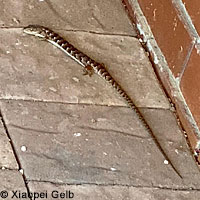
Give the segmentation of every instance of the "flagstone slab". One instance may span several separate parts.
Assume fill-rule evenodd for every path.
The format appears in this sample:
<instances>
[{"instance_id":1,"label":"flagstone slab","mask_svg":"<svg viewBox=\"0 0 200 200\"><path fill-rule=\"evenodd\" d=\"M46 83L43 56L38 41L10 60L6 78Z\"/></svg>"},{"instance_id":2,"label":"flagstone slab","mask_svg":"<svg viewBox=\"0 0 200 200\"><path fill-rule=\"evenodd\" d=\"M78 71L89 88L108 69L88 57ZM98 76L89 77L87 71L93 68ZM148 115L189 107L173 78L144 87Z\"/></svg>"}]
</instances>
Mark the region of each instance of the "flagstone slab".
<instances>
[{"instance_id":1,"label":"flagstone slab","mask_svg":"<svg viewBox=\"0 0 200 200\"><path fill-rule=\"evenodd\" d=\"M134 112L131 109L123 107L113 107L89 105L35 102L17 101L2 101L1 106L2 112L10 134L17 152L18 157L24 169L24 172L28 180L46 181L71 184L81 184L85 183L96 184L121 184L129 185L158 186L179 188L198 187L199 183L187 178L187 169L185 171L177 165L179 158L191 159L184 154L189 151L181 140L174 140L174 152L182 143L183 149L177 154L168 155L173 161L173 163L182 174L183 180L178 176L169 164L165 164L165 159L163 155L155 144L150 135L144 128ZM150 108L147 114L155 117ZM163 143L170 143L163 137ZM167 154L172 150L164 148ZM199 172L194 167L194 172Z\"/></svg>"},{"instance_id":2,"label":"flagstone slab","mask_svg":"<svg viewBox=\"0 0 200 200\"><path fill-rule=\"evenodd\" d=\"M117 186L113 186L107 185L109 186L91 185L70 185L58 184L39 182L34 182L30 181L28 185L32 192L42 192L47 193L48 199L51 200L63 195L68 196L68 197L73 196L73 199L78 200L94 200L92 199L101 200L141 200L139 199L146 200L161 200L159 199L166 200L170 199L183 200L181 199L188 200L195 200L199 198L200 192L198 191L194 191L190 190L186 191L182 191L170 189L154 188L137 187Z\"/></svg>"},{"instance_id":3,"label":"flagstone slab","mask_svg":"<svg viewBox=\"0 0 200 200\"><path fill-rule=\"evenodd\" d=\"M56 0L52 1L48 0L27 0L13 1L1 0L1 5L0 10L1 16L0 23L0 27L22 27L26 26L30 24L37 24L57 29L79 31L93 32L113 34L132 35L136 35L135 29L131 23L120 0L100 0L102 1L94 0Z\"/></svg>"},{"instance_id":4,"label":"flagstone slab","mask_svg":"<svg viewBox=\"0 0 200 200\"><path fill-rule=\"evenodd\" d=\"M114 89L104 80L95 74L91 77L83 75L83 70L81 66L57 48L48 43L22 33L22 29L0 29L0 46L1 52L0 63L0 76L1 80L0 91L0 99L17 99L34 100L73 103L82 103L104 105L109 105L126 106L125 100L121 99ZM152 107L169 109L170 107L168 100L161 88L146 54L137 39L132 37L105 35L99 35L88 33L74 33L62 31L60 33L68 39L74 45L100 63L104 63L107 69L116 80L129 95L138 107Z\"/></svg>"}]
</instances>

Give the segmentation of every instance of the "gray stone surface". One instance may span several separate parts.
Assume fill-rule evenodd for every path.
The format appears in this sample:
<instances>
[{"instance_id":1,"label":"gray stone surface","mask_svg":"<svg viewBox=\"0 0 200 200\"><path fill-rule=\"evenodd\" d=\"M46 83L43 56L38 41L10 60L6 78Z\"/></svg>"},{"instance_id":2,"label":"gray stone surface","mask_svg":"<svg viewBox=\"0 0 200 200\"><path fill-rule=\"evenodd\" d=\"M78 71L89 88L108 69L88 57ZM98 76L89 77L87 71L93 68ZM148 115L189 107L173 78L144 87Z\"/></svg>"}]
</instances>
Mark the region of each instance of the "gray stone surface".
<instances>
[{"instance_id":1,"label":"gray stone surface","mask_svg":"<svg viewBox=\"0 0 200 200\"><path fill-rule=\"evenodd\" d=\"M83 72L82 67L58 49L47 42L41 41L34 37L23 35L21 29L0 29L0 47L2 54L0 58L0 76L1 80L0 91L0 97L4 99L30 99L46 101L50 101L74 103L88 103L106 105L125 105L124 101L119 96L104 80L95 75L91 77L83 76ZM88 33L76 33L62 32L62 35L66 36L71 43L78 47L93 58L101 63L105 64L112 75L121 85L134 100L137 105L143 107L169 108L169 104L160 87L147 56L138 41L138 40L132 37L99 35Z\"/></svg>"},{"instance_id":2,"label":"gray stone surface","mask_svg":"<svg viewBox=\"0 0 200 200\"><path fill-rule=\"evenodd\" d=\"M136 35L136 34L125 12L120 0L100 0L53 0L55 1L47 0L25 0L17 1L5 0L1 0L0 3L1 4L0 11L1 15L0 24L1 27L19 27L26 26L30 24L38 24L58 29L66 29L74 31L76 30L91 31L100 33L117 34L132 35Z\"/></svg>"},{"instance_id":3,"label":"gray stone surface","mask_svg":"<svg viewBox=\"0 0 200 200\"><path fill-rule=\"evenodd\" d=\"M3 125L0 119L0 168L14 169L18 169L18 165L16 161L15 157L13 153L13 151L11 147L11 145L7 136L5 129L4 130Z\"/></svg>"},{"instance_id":4,"label":"gray stone surface","mask_svg":"<svg viewBox=\"0 0 200 200\"><path fill-rule=\"evenodd\" d=\"M197 176L198 171L189 154L189 150L185 144L183 136L172 139L173 145L163 135L162 142L167 152L170 152L170 157L177 168L185 179L182 180L175 174L170 165L165 165L163 156L148 134L141 125L133 111L127 108L119 107L111 107L88 105L65 104L34 102L2 101L1 107L8 129L13 140L20 160L24 168L25 174L28 180L48 181L60 183L81 184L79 183L108 184L115 184L153 186L158 186L178 188L199 187L198 176L195 181L188 179L187 174L191 176ZM153 117L157 119L152 120L152 125L161 116L165 115L161 112L154 112L150 108L147 115ZM191 163L192 175L186 167L178 166L180 162ZM165 134L171 134L169 123L166 131L165 129ZM26 146L27 151L21 152L21 146ZM173 124L171 128L176 127Z\"/></svg>"},{"instance_id":5,"label":"gray stone surface","mask_svg":"<svg viewBox=\"0 0 200 200\"><path fill-rule=\"evenodd\" d=\"M13 194L12 190L13 191L15 191L17 190L21 192L27 192L22 175L19 171L13 170L0 170L0 195L2 195L1 191L7 191L8 193L8 197L6 198L5 199L11 200L16 198L12 198ZM0 197L0 199L3 199L3 198Z\"/></svg>"},{"instance_id":6,"label":"gray stone surface","mask_svg":"<svg viewBox=\"0 0 200 200\"><path fill-rule=\"evenodd\" d=\"M146 199L151 200L166 199L198 199L199 191L190 191L190 189L200 189L200 182L199 171L186 144L185 139L176 122L175 115L169 110L170 106L157 80L147 55L136 38L136 34L125 12L120 0L67 0L34 0L28 0L14 1L0 0L1 7L0 32L0 100L0 109L12 140L20 163L26 177L30 191L53 190L64 191L69 188L74 192L76 199L134 199ZM165 159L132 110L126 107L124 102L107 83L96 75L89 77L84 75L80 66L52 45L22 33L22 27L29 24L39 24L49 27L58 32L74 45L97 61L105 64L112 75L123 87L141 109L156 136L170 159L183 178L178 177L170 165L164 164ZM22 176L17 170L0 170L0 190L14 190L26 191ZM3 126L0 123L0 167L14 169L18 168Z\"/></svg>"},{"instance_id":7,"label":"gray stone surface","mask_svg":"<svg viewBox=\"0 0 200 200\"><path fill-rule=\"evenodd\" d=\"M69 191L74 194L74 198L72 199L79 200L123 200L169 200L173 199L180 200L198 200L200 193L199 191L193 191L189 190L185 191L176 191L171 189L153 188L134 187L118 186L108 186L86 185L58 185L49 183L37 182L32 182L32 181L28 184L31 191L42 192L46 192L47 190L48 200L56 198L50 198L54 195L60 194L62 193L69 194ZM57 198L60 199L62 198Z\"/></svg>"},{"instance_id":8,"label":"gray stone surface","mask_svg":"<svg viewBox=\"0 0 200 200\"><path fill-rule=\"evenodd\" d=\"M176 167L176 168L183 177L184 181L188 186L189 187L194 188L198 188L199 180L199 169L194 160L191 152L190 149L187 144L183 133L177 123L176 117L175 117L174 113L169 110L159 109L143 109L142 112L144 115L154 134L160 143L162 147L172 162Z\"/></svg>"}]
</instances>

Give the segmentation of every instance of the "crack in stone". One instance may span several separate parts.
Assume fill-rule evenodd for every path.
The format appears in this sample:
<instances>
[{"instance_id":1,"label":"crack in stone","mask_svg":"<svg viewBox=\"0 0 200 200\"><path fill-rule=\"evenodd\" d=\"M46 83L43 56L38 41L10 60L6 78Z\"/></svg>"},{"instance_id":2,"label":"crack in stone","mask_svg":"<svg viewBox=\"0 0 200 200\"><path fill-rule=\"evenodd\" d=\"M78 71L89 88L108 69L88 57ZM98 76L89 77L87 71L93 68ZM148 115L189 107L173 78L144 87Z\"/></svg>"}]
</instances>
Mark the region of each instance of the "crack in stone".
<instances>
[{"instance_id":1,"label":"crack in stone","mask_svg":"<svg viewBox=\"0 0 200 200\"><path fill-rule=\"evenodd\" d=\"M62 16L54 7L50 1L49 0L45 0L45 2L49 8L55 15L56 16L62 20L64 22L66 22L66 19L63 17ZM73 24L68 21L67 23L69 24L69 22L71 26Z\"/></svg>"},{"instance_id":2,"label":"crack in stone","mask_svg":"<svg viewBox=\"0 0 200 200\"><path fill-rule=\"evenodd\" d=\"M144 136L141 136L128 133L124 132L111 129L98 129L87 126L76 126L79 128L91 130L96 131L97 131L112 132L121 134L125 136L128 136L141 139L153 139L149 136L145 136L147 137ZM136 130L135 128L134 131Z\"/></svg>"},{"instance_id":3,"label":"crack in stone","mask_svg":"<svg viewBox=\"0 0 200 200\"><path fill-rule=\"evenodd\" d=\"M128 37L133 38L134 38L138 40L137 36L133 35L118 33L112 34L114 33L109 33L105 32L105 33L93 31L89 31L80 29L78 30L70 29L54 28L55 31L61 31L79 33L85 33L98 35L111 36L120 36L130 38ZM0 26L0 29L22 29L25 27L23 26Z\"/></svg>"},{"instance_id":4,"label":"crack in stone","mask_svg":"<svg viewBox=\"0 0 200 200\"><path fill-rule=\"evenodd\" d=\"M90 168L94 169L107 171L114 172L119 172L121 171L116 169L114 170L110 169L112 168L100 167L92 166L88 166L88 168Z\"/></svg>"},{"instance_id":5,"label":"crack in stone","mask_svg":"<svg viewBox=\"0 0 200 200\"><path fill-rule=\"evenodd\" d=\"M60 132L48 131L46 130L36 129L25 127L19 126L11 123L10 125L9 123L10 126L18 129L29 131L33 131L34 132L47 134L58 135L62 133Z\"/></svg>"},{"instance_id":6,"label":"crack in stone","mask_svg":"<svg viewBox=\"0 0 200 200\"><path fill-rule=\"evenodd\" d=\"M34 156L42 158L47 158L45 159L51 160L55 162L64 166L65 166L62 160L60 159L54 158L56 157L51 157L45 154L41 153L31 152L30 154Z\"/></svg>"}]
</instances>

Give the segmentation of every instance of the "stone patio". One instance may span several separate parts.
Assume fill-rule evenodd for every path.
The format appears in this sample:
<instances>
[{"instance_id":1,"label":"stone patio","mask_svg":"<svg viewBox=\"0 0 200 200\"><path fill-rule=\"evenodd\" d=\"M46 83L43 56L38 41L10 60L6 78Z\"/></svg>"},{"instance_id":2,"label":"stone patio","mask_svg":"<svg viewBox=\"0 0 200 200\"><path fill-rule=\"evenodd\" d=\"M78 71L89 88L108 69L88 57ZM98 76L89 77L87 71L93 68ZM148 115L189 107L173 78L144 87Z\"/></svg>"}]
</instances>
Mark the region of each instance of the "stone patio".
<instances>
[{"instance_id":1,"label":"stone patio","mask_svg":"<svg viewBox=\"0 0 200 200\"><path fill-rule=\"evenodd\" d=\"M0 193L5 190L10 192L7 199L11 198L13 190L36 192L48 191L48 199L56 199L50 196L53 189L60 192L71 191L74 195L74 199L122 199L127 200L146 199L150 200L169 199L197 199L200 194L200 177L198 169L188 146L183 132L178 124L174 110L155 75L147 54L141 46L136 36L136 31L129 20L120 0L116 1L67 0L44 1L22 0L17 2L2 0L0 10L2 14L0 22L0 71L0 108L1 112L0 135L0 168L0 177L4 180L0 184ZM107 83L96 75L91 76L83 76L83 71L81 67L57 48L48 43L24 34L22 27L30 24L39 24L51 28L62 35L75 46L97 61L106 65L109 71L131 97L139 108L152 129L155 136L170 159L183 178L179 177L170 165L166 163L165 158L139 120L136 115Z\"/></svg>"}]
</instances>

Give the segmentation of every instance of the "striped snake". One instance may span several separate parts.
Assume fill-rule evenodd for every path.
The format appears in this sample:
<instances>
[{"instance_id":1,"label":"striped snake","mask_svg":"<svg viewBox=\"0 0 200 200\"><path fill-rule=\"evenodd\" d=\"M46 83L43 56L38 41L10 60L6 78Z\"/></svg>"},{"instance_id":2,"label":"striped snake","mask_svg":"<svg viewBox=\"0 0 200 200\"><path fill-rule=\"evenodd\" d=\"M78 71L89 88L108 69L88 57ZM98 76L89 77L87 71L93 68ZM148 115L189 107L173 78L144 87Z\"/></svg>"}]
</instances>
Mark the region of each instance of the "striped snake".
<instances>
[{"instance_id":1,"label":"striped snake","mask_svg":"<svg viewBox=\"0 0 200 200\"><path fill-rule=\"evenodd\" d=\"M71 44L59 35L48 28L42 26L36 25L30 25L24 28L24 33L38 37L48 41L49 42L63 51L69 56L82 66L85 71L90 75L93 71L94 72L104 79L107 82L117 91L120 96L124 98L129 107L134 110L144 126L151 135L159 149L162 153L165 158L170 164L177 174L182 178L180 174L173 165L168 157L155 137L153 133L148 124L144 118L141 113L132 100L128 95L122 88L114 79L111 75L107 70L104 65L97 62L86 55L76 48Z\"/></svg>"}]
</instances>

